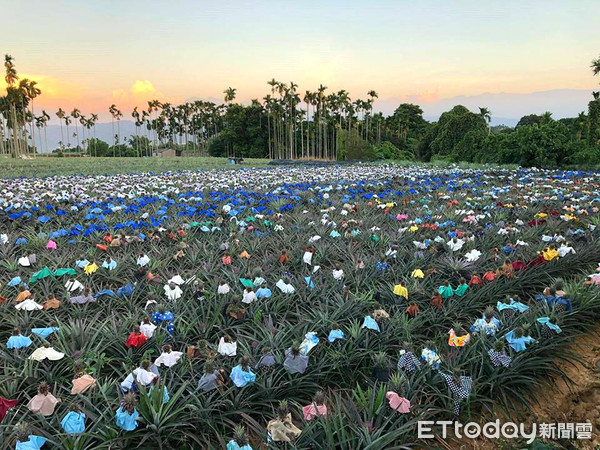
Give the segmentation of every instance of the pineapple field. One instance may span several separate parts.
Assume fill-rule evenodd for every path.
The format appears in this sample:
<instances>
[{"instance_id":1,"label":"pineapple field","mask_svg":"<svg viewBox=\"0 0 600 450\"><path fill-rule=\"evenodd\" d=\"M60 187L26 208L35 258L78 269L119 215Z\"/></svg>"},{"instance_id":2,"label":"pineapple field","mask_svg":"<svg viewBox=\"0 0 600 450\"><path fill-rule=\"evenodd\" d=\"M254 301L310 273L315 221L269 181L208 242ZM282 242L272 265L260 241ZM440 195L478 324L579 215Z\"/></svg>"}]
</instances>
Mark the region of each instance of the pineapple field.
<instances>
[{"instance_id":1,"label":"pineapple field","mask_svg":"<svg viewBox=\"0 0 600 450\"><path fill-rule=\"evenodd\" d=\"M600 255L599 236L600 178L597 172L356 164L343 166L258 168L0 179L0 444L2 448L91 449L246 449L255 448L345 449L453 448L439 438L429 441L418 438L418 422L442 420L469 422L504 416L518 423L517 412L531 409L541 388L550 393L557 378L569 382L564 368L580 359L572 341L591 334L600 318ZM594 417L572 417L570 421L592 424L590 441L537 439L542 448L579 448L597 440ZM524 448L516 438L504 448Z\"/></svg>"}]
</instances>

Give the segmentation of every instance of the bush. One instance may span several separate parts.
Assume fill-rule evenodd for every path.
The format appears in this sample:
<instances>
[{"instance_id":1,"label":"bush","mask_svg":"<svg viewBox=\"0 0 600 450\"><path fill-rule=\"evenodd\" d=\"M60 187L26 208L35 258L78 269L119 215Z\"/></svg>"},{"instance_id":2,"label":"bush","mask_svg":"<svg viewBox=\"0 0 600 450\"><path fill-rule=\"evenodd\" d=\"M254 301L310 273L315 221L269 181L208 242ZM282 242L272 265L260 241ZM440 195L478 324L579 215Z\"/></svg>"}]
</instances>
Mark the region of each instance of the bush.
<instances>
[{"instance_id":1,"label":"bush","mask_svg":"<svg viewBox=\"0 0 600 450\"><path fill-rule=\"evenodd\" d=\"M89 153L93 156L97 156L101 157L108 156L112 156L112 153L110 151L110 147L108 143L99 139L91 138L88 143L88 147Z\"/></svg>"},{"instance_id":2,"label":"bush","mask_svg":"<svg viewBox=\"0 0 600 450\"><path fill-rule=\"evenodd\" d=\"M338 142L339 148L338 155L338 159L343 160L372 160L376 157L374 149L369 143L360 137L356 131L348 132L344 130L340 130L338 134Z\"/></svg>"},{"instance_id":3,"label":"bush","mask_svg":"<svg viewBox=\"0 0 600 450\"><path fill-rule=\"evenodd\" d=\"M573 165L589 167L596 166L600 165L600 147L588 147L582 142L571 145L572 152L571 155L568 157L567 162Z\"/></svg>"},{"instance_id":4,"label":"bush","mask_svg":"<svg viewBox=\"0 0 600 450\"><path fill-rule=\"evenodd\" d=\"M221 134L211 139L208 148L208 152L210 156L219 157L223 157L227 155L227 139Z\"/></svg>"},{"instance_id":5,"label":"bush","mask_svg":"<svg viewBox=\"0 0 600 450\"><path fill-rule=\"evenodd\" d=\"M405 150L401 150L397 147L390 141L385 141L380 144L374 147L375 159L385 159L408 160L414 160L414 155L409 151Z\"/></svg>"}]
</instances>

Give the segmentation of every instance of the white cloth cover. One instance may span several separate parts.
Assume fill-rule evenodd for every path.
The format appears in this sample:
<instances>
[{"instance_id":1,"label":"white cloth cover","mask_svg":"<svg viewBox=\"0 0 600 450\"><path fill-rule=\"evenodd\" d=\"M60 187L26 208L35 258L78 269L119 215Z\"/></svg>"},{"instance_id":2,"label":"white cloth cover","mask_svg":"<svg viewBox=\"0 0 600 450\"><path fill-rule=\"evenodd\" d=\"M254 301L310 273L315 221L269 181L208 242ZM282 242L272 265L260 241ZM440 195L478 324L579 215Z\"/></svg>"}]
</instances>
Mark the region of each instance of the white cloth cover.
<instances>
[{"instance_id":1,"label":"white cloth cover","mask_svg":"<svg viewBox=\"0 0 600 450\"><path fill-rule=\"evenodd\" d=\"M53 348L41 347L37 349L30 355L29 359L33 360L40 361L47 359L54 361L62 359L65 355L62 353L57 351Z\"/></svg>"},{"instance_id":2,"label":"white cloth cover","mask_svg":"<svg viewBox=\"0 0 600 450\"><path fill-rule=\"evenodd\" d=\"M171 367L177 363L181 357L183 353L181 352L172 351L169 353L164 352L155 360L154 364L159 367L164 364L166 367Z\"/></svg>"},{"instance_id":3,"label":"white cloth cover","mask_svg":"<svg viewBox=\"0 0 600 450\"><path fill-rule=\"evenodd\" d=\"M221 337L218 346L218 353L224 356L236 356L237 352L237 342L226 343L223 337Z\"/></svg>"}]
</instances>

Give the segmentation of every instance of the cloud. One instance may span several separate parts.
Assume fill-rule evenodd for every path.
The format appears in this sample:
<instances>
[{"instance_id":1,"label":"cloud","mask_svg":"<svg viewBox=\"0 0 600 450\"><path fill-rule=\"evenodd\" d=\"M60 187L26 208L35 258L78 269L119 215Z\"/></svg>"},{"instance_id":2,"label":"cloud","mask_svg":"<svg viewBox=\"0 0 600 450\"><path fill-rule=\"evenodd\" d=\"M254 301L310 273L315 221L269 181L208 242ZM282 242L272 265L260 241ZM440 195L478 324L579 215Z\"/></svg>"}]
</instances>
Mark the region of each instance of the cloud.
<instances>
[{"instance_id":1,"label":"cloud","mask_svg":"<svg viewBox=\"0 0 600 450\"><path fill-rule=\"evenodd\" d=\"M418 104L429 103L433 103L438 101L440 97L438 90L430 90L422 92L407 96L411 102L420 103Z\"/></svg>"},{"instance_id":2,"label":"cloud","mask_svg":"<svg viewBox=\"0 0 600 450\"><path fill-rule=\"evenodd\" d=\"M34 114L39 115L43 109L51 116L51 123L58 123L54 113L60 108L68 112L77 107L86 115L91 111L98 111L102 105L107 102L99 98L98 94L90 91L80 84L68 79L60 79L44 74L19 72L19 78L33 80L37 82L37 86L41 91L41 95L34 99ZM0 97L5 94L6 83L3 78L0 81Z\"/></svg>"},{"instance_id":3,"label":"cloud","mask_svg":"<svg viewBox=\"0 0 600 450\"><path fill-rule=\"evenodd\" d=\"M128 102L131 96L130 92L126 90L122 89L115 89L117 90L113 90L112 96L112 100L117 103Z\"/></svg>"},{"instance_id":4,"label":"cloud","mask_svg":"<svg viewBox=\"0 0 600 450\"><path fill-rule=\"evenodd\" d=\"M74 100L83 98L84 94L84 90L82 86L69 80L63 80L50 76L42 74L35 74L23 73L19 72L19 80L27 79L32 80L37 82L36 87L42 91L42 95L36 101L40 99L53 100ZM0 81L0 89L4 90L7 86L7 85L3 77Z\"/></svg>"},{"instance_id":5,"label":"cloud","mask_svg":"<svg viewBox=\"0 0 600 450\"><path fill-rule=\"evenodd\" d=\"M44 74L33 74L19 72L19 78L35 80L42 93L34 102L35 113L39 114L43 108L51 115L51 121L56 122L54 112L60 108L69 111L76 107L84 114L95 113L99 115L101 120L107 120L110 116L107 108L114 103L127 117L134 107L146 108L148 100L158 99L162 102L169 102L173 104L181 103L181 99L168 96L157 90L151 80L135 80L129 88L120 87L113 90L102 91L76 83L67 79L60 79ZM0 96L4 96L6 85L3 76L0 80Z\"/></svg>"},{"instance_id":6,"label":"cloud","mask_svg":"<svg viewBox=\"0 0 600 450\"><path fill-rule=\"evenodd\" d=\"M131 89L131 92L135 95L155 95L156 91L152 83L148 80L136 80Z\"/></svg>"},{"instance_id":7,"label":"cloud","mask_svg":"<svg viewBox=\"0 0 600 450\"><path fill-rule=\"evenodd\" d=\"M143 108L147 106L147 101L156 99L162 102L179 103L180 99L168 96L157 90L151 81L147 80L136 80L130 88L128 89L119 88L112 91L112 97L110 101L115 104L121 109L131 109L136 106Z\"/></svg>"}]
</instances>

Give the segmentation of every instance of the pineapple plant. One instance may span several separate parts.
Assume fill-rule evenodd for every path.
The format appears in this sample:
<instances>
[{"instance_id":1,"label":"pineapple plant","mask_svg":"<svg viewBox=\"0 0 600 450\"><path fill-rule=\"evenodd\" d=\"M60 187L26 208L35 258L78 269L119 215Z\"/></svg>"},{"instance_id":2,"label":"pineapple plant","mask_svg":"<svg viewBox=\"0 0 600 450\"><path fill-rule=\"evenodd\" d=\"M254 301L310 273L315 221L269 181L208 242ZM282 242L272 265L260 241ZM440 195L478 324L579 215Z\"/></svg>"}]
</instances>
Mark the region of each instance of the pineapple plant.
<instances>
[{"instance_id":1,"label":"pineapple plant","mask_svg":"<svg viewBox=\"0 0 600 450\"><path fill-rule=\"evenodd\" d=\"M388 356L385 352L381 351L374 354L373 359L373 376L375 381L386 382L389 380L390 376L391 363Z\"/></svg>"},{"instance_id":2,"label":"pineapple plant","mask_svg":"<svg viewBox=\"0 0 600 450\"><path fill-rule=\"evenodd\" d=\"M243 426L239 424L235 426L232 439L241 449L249 444L249 439L246 430Z\"/></svg>"},{"instance_id":3,"label":"pineapple plant","mask_svg":"<svg viewBox=\"0 0 600 450\"><path fill-rule=\"evenodd\" d=\"M473 378L475 390L469 400L472 414L527 401L539 381L560 374L560 362L553 357L560 351L568 361L573 355L566 350L567 339L589 329L600 317L600 297L594 287L582 287L582 270L592 272L600 258L597 232L585 229L597 216L580 217L586 241L572 243L577 252L559 260L525 267L512 278L499 277L444 303L441 309L430 306L431 295L448 280L454 288L461 279L496 271L503 262L502 247L521 238L530 245L517 248L509 257L529 263L546 247L539 235L567 234L570 223L555 218L529 227L530 218L560 204L553 200L530 204L509 214L493 207L479 224L463 224L450 199L437 198L446 184L444 172L423 173L409 168L403 176L402 197L388 190L389 173L400 168L370 168L339 169L340 190L334 186L325 200L318 181L283 188L255 187L240 181L234 190L227 178L216 185L194 173L129 177L100 199L101 182L88 187L89 207L51 217L53 221L35 226L16 220L5 224L10 244L0 246L0 294L8 300L0 305L0 340L4 345L15 327L34 341L31 347L12 352L0 345L4 365L0 373L0 395L7 398L34 392L39 381L45 379L65 404L75 401L95 420L81 437L82 446L124 448L146 445L155 448L220 446L229 435L242 446L244 431L258 447L265 439L265 428L280 400L287 399L287 409L294 417L318 390L327 390L331 421L312 421L295 441L298 448L387 448L402 443L418 445L414 432L417 420L447 419L448 390L421 356L424 346L437 352L441 369L459 367ZM115 271L100 270L88 276L77 267L75 278L95 293L110 288L116 296L101 296L88 305L71 305L67 300L66 279L50 277L29 284L37 302L52 293L62 302L57 310L16 311L14 307L19 285L7 286L16 275L26 283L41 268L71 267L82 256L99 264L109 256L119 263ZM140 412L139 428L120 434L114 424L114 411L122 403L113 385L123 380L145 360L154 361L167 341L174 350L186 353L176 366L161 369L158 388L167 387L171 399L166 404L142 392L124 401L124 408ZM491 308L507 294L530 309L521 313L507 308L496 314L502 323L494 338L480 333L461 349L448 348L448 329L452 328L460 338L475 318L491 315ZM504 334L534 321L543 314L559 319L566 339L547 336L543 326L539 327L540 341L516 356L505 344ZM245 389L234 389L227 375L238 360L214 355L218 335L237 336L239 355L249 355L257 382ZM145 318L172 311L177 323L172 335L161 325L141 348L127 349L124 345L127 334ZM281 368L284 352L312 331L320 341L309 353L310 363L305 373L291 375ZM569 314L551 313L531 301L533 295L562 281L574 304ZM481 259L467 264L460 253L443 251L448 233L459 229L476 236L463 250L480 249ZM273 296L242 307L240 278L264 278ZM387 389L396 390L418 406L410 416L401 416L383 407ZM32 433L42 427L61 447L70 448L63 438L58 414L43 420L28 416ZM224 387L203 395L195 388L207 365L223 371ZM362 318L372 313L376 301L390 314L379 334L361 331ZM17 422L23 419L22 409L14 409L3 419L0 445L10 446ZM82 371L95 377L98 386L77 397L70 395L73 375ZM31 351L47 344L66 356L58 361L28 361ZM160 279L153 281L135 279L136 261L141 252L150 256L149 270ZM388 355L400 358L402 351L412 351L418 363L413 370L395 371ZM176 274L185 279L180 300L166 300L163 285ZM58 249L45 249L49 234L62 227L70 234L74 223L81 223L80 235L54 237ZM482 190L503 185L502 177L514 172L475 172L487 181ZM396 281L406 280L410 299L396 305L391 294ZM253 368L263 352L271 352L278 363L263 372ZM105 232L123 235L123 245L99 250ZM499 235L496 223L502 220L506 228L518 219L524 221L519 234ZM119 187L144 192L135 198L111 199ZM297 291L283 296L273 285L280 278L293 285ZM326 338L335 321L346 336L330 344ZM18 258L35 253L38 261L30 268L18 265ZM116 295L118 288L137 281L131 298ZM315 248L312 265L304 264L301 256L308 245ZM546 175L541 171L530 184L543 192ZM222 278L231 288L229 295L217 296L217 284ZM235 220L221 209L228 204L242 209ZM418 305L420 313L409 319L404 312L408 304ZM54 326L60 331L44 336L29 331ZM104 219L84 219L91 209L98 207ZM375 200L397 202L386 214ZM147 240L126 242L126 237L143 231ZM335 283L332 269L344 269L343 283ZM197 301L194 280L203 285L203 301ZM212 217L184 216L189 207ZM428 240L430 244L417 255L414 243ZM344 216L340 212L345 202L358 205ZM226 251L233 259L231 265L222 265L221 258ZM359 184L340 182L353 177L365 177ZM436 190L429 191L426 182L438 178ZM293 174L278 173L277 186ZM425 277L414 279L409 276L418 267ZM463 188L457 184L453 195L462 200ZM284 249L290 260L284 264L277 261ZM399 222L394 216L405 212L411 219ZM20 234L28 240L27 244L13 245ZM474 203L488 203L473 190ZM301 178L315 175L296 168ZM112 211L107 203L130 209ZM390 248L396 250L396 258L384 254ZM176 186L182 195L174 194L167 186ZM390 267L379 271L377 263L384 262ZM179 260L172 259L180 250L186 254ZM571 189L559 179L552 184ZM498 191L499 197L517 195ZM263 234L247 230L249 224ZM238 257L245 250L251 258ZM413 187L421 193L408 195ZM372 179L372 170L382 178Z\"/></svg>"},{"instance_id":4,"label":"pineapple plant","mask_svg":"<svg viewBox=\"0 0 600 450\"><path fill-rule=\"evenodd\" d=\"M547 323L543 323L541 327L540 333L542 338L546 339L550 339L558 334L556 330ZM549 323L553 325L559 325L559 322L557 317L556 314L551 314L549 318Z\"/></svg>"}]
</instances>

